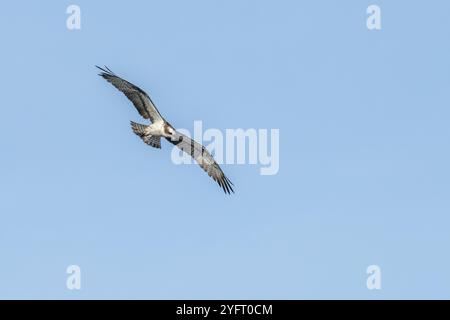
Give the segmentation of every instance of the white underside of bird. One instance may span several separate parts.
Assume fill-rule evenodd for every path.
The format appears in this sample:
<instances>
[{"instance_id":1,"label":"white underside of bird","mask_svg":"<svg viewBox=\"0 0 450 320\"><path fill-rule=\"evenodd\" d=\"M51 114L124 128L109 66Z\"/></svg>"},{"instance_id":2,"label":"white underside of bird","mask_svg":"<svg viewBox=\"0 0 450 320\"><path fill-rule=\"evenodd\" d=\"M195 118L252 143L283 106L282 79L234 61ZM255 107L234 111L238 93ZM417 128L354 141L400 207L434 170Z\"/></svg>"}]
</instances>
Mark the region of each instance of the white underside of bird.
<instances>
[{"instance_id":1,"label":"white underside of bird","mask_svg":"<svg viewBox=\"0 0 450 320\"><path fill-rule=\"evenodd\" d=\"M167 138L171 138L172 135L174 131L165 121L161 120L158 121L150 125L145 128L145 134L155 136Z\"/></svg>"}]
</instances>

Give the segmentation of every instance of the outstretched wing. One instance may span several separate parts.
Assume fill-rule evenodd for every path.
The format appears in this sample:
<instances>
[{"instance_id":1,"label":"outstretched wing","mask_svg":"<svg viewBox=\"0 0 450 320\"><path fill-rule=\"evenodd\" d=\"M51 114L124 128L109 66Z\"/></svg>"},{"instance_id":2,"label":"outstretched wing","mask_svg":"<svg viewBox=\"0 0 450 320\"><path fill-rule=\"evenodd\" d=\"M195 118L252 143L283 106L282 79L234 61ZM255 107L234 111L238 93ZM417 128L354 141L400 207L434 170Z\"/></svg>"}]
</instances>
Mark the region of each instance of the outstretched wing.
<instances>
[{"instance_id":1,"label":"outstretched wing","mask_svg":"<svg viewBox=\"0 0 450 320\"><path fill-rule=\"evenodd\" d=\"M142 90L138 87L114 74L108 67L103 68L95 66L102 71L99 75L109 82L115 87L126 95L129 100L131 101L138 111L140 115L146 119L150 119L151 123L162 119L162 117L154 104L148 95Z\"/></svg>"},{"instance_id":2,"label":"outstretched wing","mask_svg":"<svg viewBox=\"0 0 450 320\"><path fill-rule=\"evenodd\" d=\"M199 164L202 169L208 173L208 175L214 179L224 191L224 192L229 194L234 191L232 187L232 182L227 178L223 172L220 167L206 148L192 139L187 136L175 131L170 138L166 138L169 142L175 145L184 152L190 155Z\"/></svg>"}]
</instances>

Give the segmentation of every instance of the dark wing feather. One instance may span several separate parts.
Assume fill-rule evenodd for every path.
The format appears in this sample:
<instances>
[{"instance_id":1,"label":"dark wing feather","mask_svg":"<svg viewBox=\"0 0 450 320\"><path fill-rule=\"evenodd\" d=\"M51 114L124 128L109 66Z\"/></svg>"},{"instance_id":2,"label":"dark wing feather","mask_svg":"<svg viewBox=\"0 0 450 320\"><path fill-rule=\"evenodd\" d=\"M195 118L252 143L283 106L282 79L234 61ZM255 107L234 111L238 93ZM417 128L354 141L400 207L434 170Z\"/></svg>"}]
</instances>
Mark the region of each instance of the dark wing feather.
<instances>
[{"instance_id":1,"label":"dark wing feather","mask_svg":"<svg viewBox=\"0 0 450 320\"><path fill-rule=\"evenodd\" d=\"M127 98L131 101L138 111L141 116L146 119L149 119L153 122L157 121L162 119L162 117L150 98L145 92L138 87L114 74L108 67L103 68L95 66L102 71L99 75L109 82L115 87L126 95Z\"/></svg>"},{"instance_id":2,"label":"dark wing feather","mask_svg":"<svg viewBox=\"0 0 450 320\"><path fill-rule=\"evenodd\" d=\"M224 191L224 192L229 194L234 191L232 187L232 183L225 175L217 163L209 152L203 146L187 136L175 131L170 138L165 138L170 142L178 147L179 149L188 154L199 164L202 169L208 173L208 175L214 179Z\"/></svg>"}]
</instances>

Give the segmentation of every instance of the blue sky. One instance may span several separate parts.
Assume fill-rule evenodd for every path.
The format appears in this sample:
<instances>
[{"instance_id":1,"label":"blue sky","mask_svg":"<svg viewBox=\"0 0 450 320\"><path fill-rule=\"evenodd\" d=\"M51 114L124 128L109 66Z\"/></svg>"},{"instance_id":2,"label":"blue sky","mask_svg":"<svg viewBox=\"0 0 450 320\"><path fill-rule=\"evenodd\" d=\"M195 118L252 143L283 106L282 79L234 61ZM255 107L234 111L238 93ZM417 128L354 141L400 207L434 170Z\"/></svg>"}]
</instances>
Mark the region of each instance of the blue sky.
<instances>
[{"instance_id":1,"label":"blue sky","mask_svg":"<svg viewBox=\"0 0 450 320\"><path fill-rule=\"evenodd\" d=\"M170 299L311 299L450 298L450 198L449 141L450 29L448 1L236 1L193 1L131 1L124 3L105 1L13 1L3 2L0 17L2 86L0 128L0 298L81 299L103 298ZM276 128L280 130L280 169L277 175L261 176L257 165L223 165L224 170L237 187L234 196L226 196L197 166L175 166L170 160L171 146L163 141L162 151L148 147L131 132L129 120L143 122L128 100L96 74L95 64L105 65L148 92L162 113L174 126L192 129L194 120L202 120L205 128ZM373 3L381 7L382 30L370 32L366 27L366 8ZM375 264L382 268L382 290L366 289L366 267ZM81 7L81 30L66 29L66 7L73 3ZM67 266L80 265L82 290L66 289Z\"/></svg>"}]
</instances>

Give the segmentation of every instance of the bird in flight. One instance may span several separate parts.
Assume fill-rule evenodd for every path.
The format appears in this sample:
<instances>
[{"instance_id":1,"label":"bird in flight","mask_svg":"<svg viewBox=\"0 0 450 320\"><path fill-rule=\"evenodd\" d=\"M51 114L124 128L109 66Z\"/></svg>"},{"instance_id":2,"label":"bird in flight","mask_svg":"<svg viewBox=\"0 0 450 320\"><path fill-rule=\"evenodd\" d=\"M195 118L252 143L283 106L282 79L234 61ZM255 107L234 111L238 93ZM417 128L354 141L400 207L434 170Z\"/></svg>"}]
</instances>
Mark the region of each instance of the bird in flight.
<instances>
[{"instance_id":1,"label":"bird in flight","mask_svg":"<svg viewBox=\"0 0 450 320\"><path fill-rule=\"evenodd\" d=\"M98 74L109 82L120 91L131 101L139 113L144 119L148 119L151 123L150 125L139 124L131 121L131 125L133 132L137 135L147 144L155 148L161 148L161 138L164 138L184 152L190 155L210 177L212 177L227 194L234 193L232 186L232 182L228 179L212 156L205 147L192 139L176 130L163 118L147 93L146 93L138 87L114 74L107 66L103 67L95 66L102 71Z\"/></svg>"}]
</instances>

